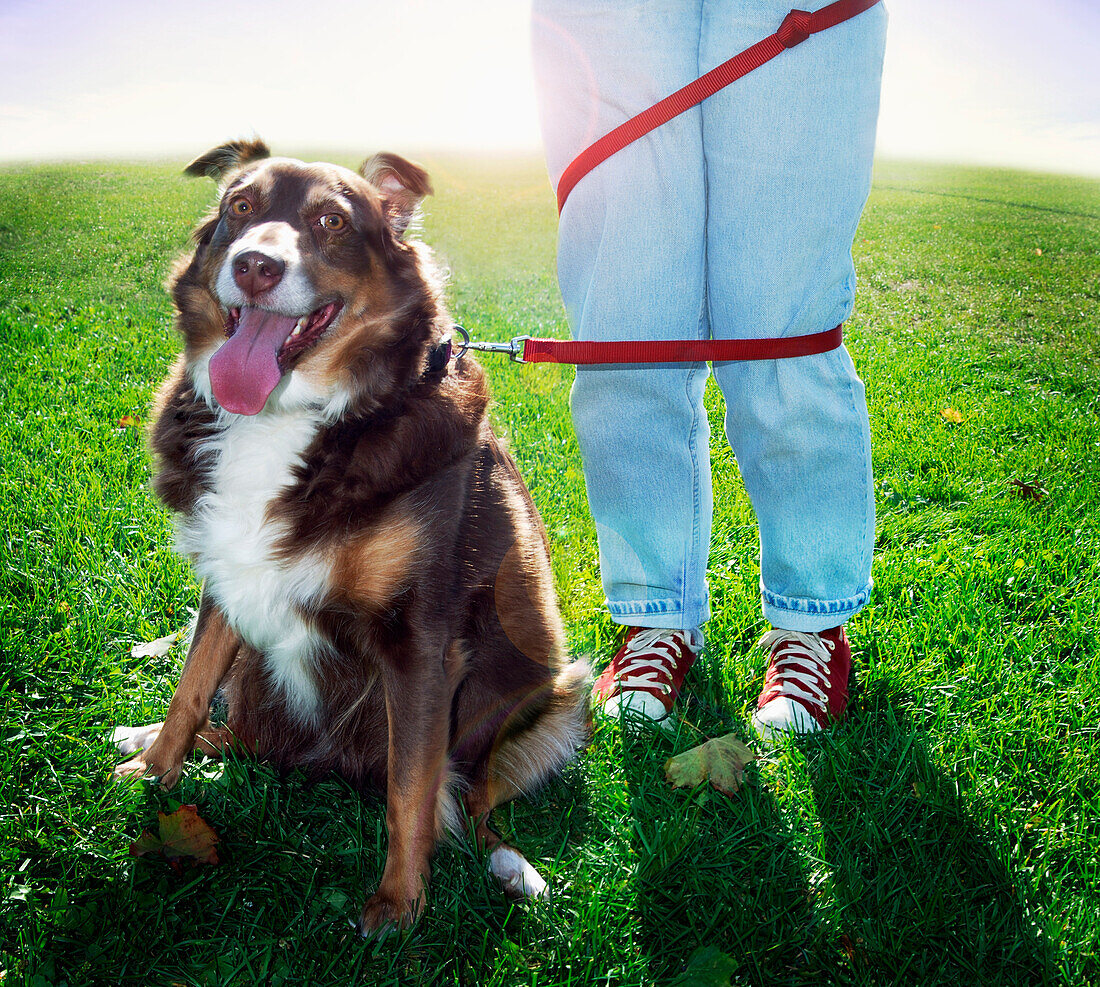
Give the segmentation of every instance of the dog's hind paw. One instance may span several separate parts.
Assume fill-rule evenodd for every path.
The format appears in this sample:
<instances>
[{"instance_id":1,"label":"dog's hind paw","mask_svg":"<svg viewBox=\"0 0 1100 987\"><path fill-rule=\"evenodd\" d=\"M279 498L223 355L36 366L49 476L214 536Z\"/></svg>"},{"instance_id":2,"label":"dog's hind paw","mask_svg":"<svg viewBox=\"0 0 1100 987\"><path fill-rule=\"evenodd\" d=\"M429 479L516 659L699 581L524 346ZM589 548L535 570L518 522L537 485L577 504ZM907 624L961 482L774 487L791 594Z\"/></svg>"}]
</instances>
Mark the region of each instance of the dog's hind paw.
<instances>
[{"instance_id":1,"label":"dog's hind paw","mask_svg":"<svg viewBox=\"0 0 1100 987\"><path fill-rule=\"evenodd\" d=\"M113 731L111 739L121 755L129 755L148 748L160 733L163 723L159 722L142 726L130 727L122 726L118 727Z\"/></svg>"},{"instance_id":2,"label":"dog's hind paw","mask_svg":"<svg viewBox=\"0 0 1100 987\"><path fill-rule=\"evenodd\" d=\"M492 850L489 856L490 871L499 882L507 895L514 898L550 898L549 885L517 849L502 843Z\"/></svg>"}]
</instances>

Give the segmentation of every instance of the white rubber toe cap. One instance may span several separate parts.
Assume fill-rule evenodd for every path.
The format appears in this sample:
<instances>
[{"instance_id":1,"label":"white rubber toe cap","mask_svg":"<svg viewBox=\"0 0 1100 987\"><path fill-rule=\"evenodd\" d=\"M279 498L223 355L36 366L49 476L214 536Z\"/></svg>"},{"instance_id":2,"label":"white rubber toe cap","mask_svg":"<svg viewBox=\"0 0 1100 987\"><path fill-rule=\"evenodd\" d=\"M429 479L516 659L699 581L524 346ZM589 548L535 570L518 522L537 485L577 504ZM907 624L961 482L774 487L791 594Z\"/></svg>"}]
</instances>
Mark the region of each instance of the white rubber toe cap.
<instances>
[{"instance_id":1,"label":"white rubber toe cap","mask_svg":"<svg viewBox=\"0 0 1100 987\"><path fill-rule=\"evenodd\" d=\"M816 720L799 704L784 696L777 696L754 714L752 724L758 735L765 741L780 740L792 734L805 734L819 731L820 727Z\"/></svg>"},{"instance_id":2,"label":"white rubber toe cap","mask_svg":"<svg viewBox=\"0 0 1100 987\"><path fill-rule=\"evenodd\" d=\"M648 692L635 689L627 689L609 698L602 707L604 714L616 720L622 719L623 724L655 726L668 731L674 730L675 723L660 700Z\"/></svg>"}]
</instances>

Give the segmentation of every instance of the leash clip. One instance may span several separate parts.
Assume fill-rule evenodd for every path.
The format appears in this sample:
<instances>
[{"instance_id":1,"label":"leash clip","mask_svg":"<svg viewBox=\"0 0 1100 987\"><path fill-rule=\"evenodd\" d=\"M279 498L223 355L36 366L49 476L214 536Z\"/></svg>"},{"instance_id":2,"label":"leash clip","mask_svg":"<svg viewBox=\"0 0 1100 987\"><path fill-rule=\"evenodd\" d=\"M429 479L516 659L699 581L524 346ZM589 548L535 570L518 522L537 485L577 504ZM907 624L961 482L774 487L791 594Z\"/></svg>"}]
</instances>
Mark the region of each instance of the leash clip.
<instances>
[{"instance_id":1,"label":"leash clip","mask_svg":"<svg viewBox=\"0 0 1100 987\"><path fill-rule=\"evenodd\" d=\"M462 343L454 357L459 360L468 350L497 353L507 353L513 363L526 363L524 356L525 345L531 336L525 335L514 337L508 342L472 342L468 331L463 327L457 324L452 327L462 338Z\"/></svg>"}]
</instances>

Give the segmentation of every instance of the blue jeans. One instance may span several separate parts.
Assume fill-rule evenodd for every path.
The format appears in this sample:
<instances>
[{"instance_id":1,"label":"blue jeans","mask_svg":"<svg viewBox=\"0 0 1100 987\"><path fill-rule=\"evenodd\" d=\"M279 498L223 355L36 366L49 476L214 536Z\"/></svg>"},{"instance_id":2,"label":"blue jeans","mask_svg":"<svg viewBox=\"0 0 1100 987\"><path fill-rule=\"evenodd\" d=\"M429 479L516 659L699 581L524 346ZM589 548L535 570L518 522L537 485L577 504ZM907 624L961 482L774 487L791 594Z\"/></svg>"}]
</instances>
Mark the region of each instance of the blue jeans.
<instances>
[{"instance_id":1,"label":"blue jeans","mask_svg":"<svg viewBox=\"0 0 1100 987\"><path fill-rule=\"evenodd\" d=\"M751 338L809 334L843 323L852 311L855 289L851 244L869 190L886 22L881 4L796 46L605 161L574 188L559 222L558 279L575 339ZM713 369L726 403L725 428L759 523L763 612L773 627L818 632L843 623L867 603L870 590L875 515L865 391L845 348L824 354L783 360L716 364ZM709 617L706 575L712 507L708 422L703 403L708 365L578 369L570 401L599 541L602 578L611 615L619 623L672 628L695 628ZM620 123L777 29L790 5L784 0L534 0L533 30L536 76L548 167L554 185L575 154Z\"/></svg>"}]
</instances>

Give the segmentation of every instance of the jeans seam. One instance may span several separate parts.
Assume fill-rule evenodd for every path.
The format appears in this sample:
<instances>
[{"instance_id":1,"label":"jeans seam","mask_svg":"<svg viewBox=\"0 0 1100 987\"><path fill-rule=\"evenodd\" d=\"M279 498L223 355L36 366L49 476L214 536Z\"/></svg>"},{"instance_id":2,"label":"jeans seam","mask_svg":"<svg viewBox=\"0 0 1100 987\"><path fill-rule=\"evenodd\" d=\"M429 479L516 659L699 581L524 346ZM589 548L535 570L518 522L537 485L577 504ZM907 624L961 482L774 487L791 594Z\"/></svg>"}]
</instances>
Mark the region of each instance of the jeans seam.
<instances>
[{"instance_id":1,"label":"jeans seam","mask_svg":"<svg viewBox=\"0 0 1100 987\"><path fill-rule=\"evenodd\" d=\"M704 401L701 396L699 401L692 403L693 412L692 425L688 438L693 470L692 495L692 529L688 555L685 561L684 580L681 589L682 606L681 612L685 614L698 603L699 609L706 610L705 572L706 560L700 573L698 559L704 548L700 545L700 515L702 510L700 457L698 443L700 416L706 414ZM702 158L703 184L702 290L696 333L698 339L709 337L707 257L707 228L708 212L705 143L703 137L703 115L699 110L696 115L698 121L700 153ZM704 1L700 0L696 57L696 72L701 75L700 64L705 28ZM701 369L695 365L685 379L686 395L690 403L693 397L693 383ZM699 601L689 600L688 595L693 592L697 583L704 586Z\"/></svg>"},{"instance_id":2,"label":"jeans seam","mask_svg":"<svg viewBox=\"0 0 1100 987\"><path fill-rule=\"evenodd\" d=\"M859 423L859 430L861 461L864 465L860 476L862 511L861 517L864 546L861 555L861 571L866 572L869 585L871 581L871 572L873 561L873 550L874 536L867 537L869 499L873 494L873 487L869 486L868 476L871 471L870 461L872 452L868 442L868 435L862 419L866 417L866 410L861 414L854 395L854 382L849 378L847 388L853 420ZM844 353L848 354L847 347L842 347Z\"/></svg>"},{"instance_id":3,"label":"jeans seam","mask_svg":"<svg viewBox=\"0 0 1100 987\"><path fill-rule=\"evenodd\" d=\"M699 548L699 516L701 508L701 471L697 439L700 410L698 406L693 405L692 423L688 438L688 446L692 461L692 517L691 536L685 560L680 591L682 613L687 611L689 602L688 598L697 576L697 559ZM692 393L692 384L698 371L697 367L692 369L685 378L686 397L691 403Z\"/></svg>"}]
</instances>

